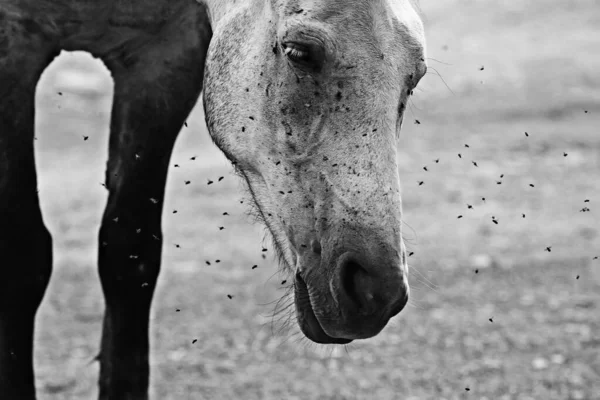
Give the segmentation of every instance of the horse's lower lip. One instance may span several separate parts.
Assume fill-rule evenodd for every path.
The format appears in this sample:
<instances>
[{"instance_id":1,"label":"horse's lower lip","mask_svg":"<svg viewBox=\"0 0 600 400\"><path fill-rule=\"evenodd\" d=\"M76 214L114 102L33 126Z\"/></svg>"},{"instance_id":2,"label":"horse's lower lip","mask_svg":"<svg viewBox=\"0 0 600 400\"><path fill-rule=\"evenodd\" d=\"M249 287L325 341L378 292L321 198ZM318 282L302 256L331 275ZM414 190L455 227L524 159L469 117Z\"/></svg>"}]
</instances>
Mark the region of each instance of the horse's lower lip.
<instances>
[{"instance_id":1,"label":"horse's lower lip","mask_svg":"<svg viewBox=\"0 0 600 400\"><path fill-rule=\"evenodd\" d=\"M314 342L322 344L346 344L352 342L352 339L338 338L332 337L325 333L314 312L310 299L307 285L298 271L295 277L295 297L296 311L299 325L302 331L307 338Z\"/></svg>"}]
</instances>

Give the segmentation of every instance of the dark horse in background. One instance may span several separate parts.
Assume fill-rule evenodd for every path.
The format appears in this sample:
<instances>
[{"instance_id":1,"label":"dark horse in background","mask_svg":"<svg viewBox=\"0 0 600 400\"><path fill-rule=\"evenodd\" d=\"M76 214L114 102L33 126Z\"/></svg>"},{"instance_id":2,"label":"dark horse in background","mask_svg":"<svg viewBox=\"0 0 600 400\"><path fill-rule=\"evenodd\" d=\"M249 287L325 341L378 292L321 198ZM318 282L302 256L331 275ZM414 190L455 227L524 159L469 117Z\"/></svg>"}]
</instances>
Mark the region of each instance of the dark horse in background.
<instances>
[{"instance_id":1,"label":"dark horse in background","mask_svg":"<svg viewBox=\"0 0 600 400\"><path fill-rule=\"evenodd\" d=\"M43 71L61 51L85 50L104 62L115 81L106 180L109 196L99 235L99 273L105 298L105 312L101 341L99 391L100 399L146 399L149 381L149 311L160 267L162 241L161 214L170 155L179 131L202 91L207 124L212 139L232 163L253 197L255 207L272 236L283 267L294 279L296 314L300 330L313 342L343 344L377 335L408 300L406 253L402 239L400 185L397 158L397 138L409 96L425 72L423 24L410 0L0 0L0 397L4 400L35 398L32 358L35 315L50 278L52 267L52 240L40 212L34 156L34 102L36 85Z\"/></svg>"}]
</instances>

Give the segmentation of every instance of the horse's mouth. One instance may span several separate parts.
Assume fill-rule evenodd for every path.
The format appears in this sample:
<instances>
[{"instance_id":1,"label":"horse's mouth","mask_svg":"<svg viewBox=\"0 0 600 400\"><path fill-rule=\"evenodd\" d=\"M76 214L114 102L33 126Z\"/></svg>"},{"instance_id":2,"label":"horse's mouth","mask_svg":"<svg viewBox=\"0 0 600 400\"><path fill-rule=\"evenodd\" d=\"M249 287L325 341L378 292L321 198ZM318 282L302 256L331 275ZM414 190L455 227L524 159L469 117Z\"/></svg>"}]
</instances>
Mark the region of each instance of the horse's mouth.
<instances>
[{"instance_id":1,"label":"horse's mouth","mask_svg":"<svg viewBox=\"0 0 600 400\"><path fill-rule=\"evenodd\" d=\"M309 339L314 342L322 344L346 344L352 342L352 339L338 338L332 337L325 333L314 312L310 298L307 284L298 271L295 276L295 298L296 312L298 323L304 335Z\"/></svg>"}]
</instances>

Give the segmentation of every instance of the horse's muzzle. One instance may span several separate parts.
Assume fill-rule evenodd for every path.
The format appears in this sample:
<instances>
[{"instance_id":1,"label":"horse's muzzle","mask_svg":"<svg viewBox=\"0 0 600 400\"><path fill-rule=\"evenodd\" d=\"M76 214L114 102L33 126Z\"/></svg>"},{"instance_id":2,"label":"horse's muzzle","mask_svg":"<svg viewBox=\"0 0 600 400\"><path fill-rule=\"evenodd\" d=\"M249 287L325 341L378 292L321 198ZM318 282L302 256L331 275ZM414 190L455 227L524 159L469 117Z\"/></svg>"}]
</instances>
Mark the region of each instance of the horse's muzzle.
<instances>
[{"instance_id":1,"label":"horse's muzzle","mask_svg":"<svg viewBox=\"0 0 600 400\"><path fill-rule=\"evenodd\" d=\"M295 297L297 317L302 332L311 340L318 343L335 343L344 344L356 339L365 339L375 336L383 329L390 319L401 311L408 301L409 291L406 275L399 266L371 266L357 254L352 252L347 252L338 257L331 282L306 282L298 271L295 280Z\"/></svg>"}]
</instances>

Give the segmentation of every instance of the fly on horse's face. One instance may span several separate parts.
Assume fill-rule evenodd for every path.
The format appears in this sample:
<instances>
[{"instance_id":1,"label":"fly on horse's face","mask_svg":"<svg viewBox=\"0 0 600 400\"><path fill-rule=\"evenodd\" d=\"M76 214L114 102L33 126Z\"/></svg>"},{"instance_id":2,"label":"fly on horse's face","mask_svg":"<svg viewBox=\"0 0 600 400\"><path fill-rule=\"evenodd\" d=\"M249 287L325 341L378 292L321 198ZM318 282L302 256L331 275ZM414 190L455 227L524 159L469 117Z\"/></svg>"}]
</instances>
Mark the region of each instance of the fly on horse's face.
<instances>
[{"instance_id":1,"label":"fly on horse's face","mask_svg":"<svg viewBox=\"0 0 600 400\"><path fill-rule=\"evenodd\" d=\"M320 343L344 343L377 335L392 317L400 312L408 300L406 253L402 239L400 185L397 160L397 140L405 107L411 92L425 72L423 30L421 21L409 0L270 0L261 7L240 8L235 14L214 15L219 27L213 34L206 64L204 98L208 126L214 141L234 163L247 184L258 211L272 235L283 263L295 277L295 298L297 318L302 332L311 340Z\"/></svg>"}]
</instances>

